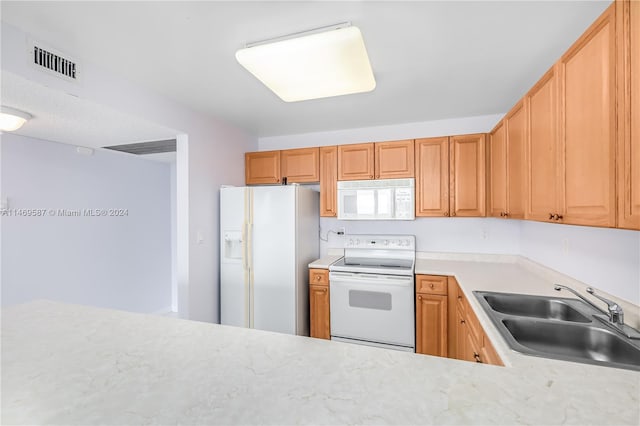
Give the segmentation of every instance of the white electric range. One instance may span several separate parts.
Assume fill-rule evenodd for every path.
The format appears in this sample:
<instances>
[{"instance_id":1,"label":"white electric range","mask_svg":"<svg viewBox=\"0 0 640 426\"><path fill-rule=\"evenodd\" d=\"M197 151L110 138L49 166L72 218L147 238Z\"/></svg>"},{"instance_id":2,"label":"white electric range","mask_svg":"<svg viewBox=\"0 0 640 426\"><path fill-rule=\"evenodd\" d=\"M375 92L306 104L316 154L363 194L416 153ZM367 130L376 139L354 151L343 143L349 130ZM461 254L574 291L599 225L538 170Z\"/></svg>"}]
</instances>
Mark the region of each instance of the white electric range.
<instances>
[{"instance_id":1,"label":"white electric range","mask_svg":"<svg viewBox=\"0 0 640 426\"><path fill-rule=\"evenodd\" d=\"M330 291L331 339L334 340L406 351L415 351L415 308L414 289L415 237L411 235L346 235L345 240L345 250L344 257L329 267L330 275Z\"/></svg>"}]
</instances>

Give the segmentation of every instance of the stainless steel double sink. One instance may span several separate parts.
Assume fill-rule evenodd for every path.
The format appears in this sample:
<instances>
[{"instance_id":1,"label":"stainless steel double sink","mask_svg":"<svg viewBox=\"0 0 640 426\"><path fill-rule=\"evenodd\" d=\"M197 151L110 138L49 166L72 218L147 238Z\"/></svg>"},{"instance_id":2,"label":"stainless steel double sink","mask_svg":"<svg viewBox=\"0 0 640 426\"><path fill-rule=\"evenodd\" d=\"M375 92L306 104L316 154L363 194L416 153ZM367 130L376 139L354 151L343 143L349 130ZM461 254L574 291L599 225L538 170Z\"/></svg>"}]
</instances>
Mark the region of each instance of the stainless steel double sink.
<instances>
[{"instance_id":1,"label":"stainless steel double sink","mask_svg":"<svg viewBox=\"0 0 640 426\"><path fill-rule=\"evenodd\" d=\"M640 371L640 341L628 338L609 329L592 316L601 313L582 301L576 299L493 292L474 291L475 296L498 330L513 350L528 355L634 370Z\"/></svg>"}]
</instances>

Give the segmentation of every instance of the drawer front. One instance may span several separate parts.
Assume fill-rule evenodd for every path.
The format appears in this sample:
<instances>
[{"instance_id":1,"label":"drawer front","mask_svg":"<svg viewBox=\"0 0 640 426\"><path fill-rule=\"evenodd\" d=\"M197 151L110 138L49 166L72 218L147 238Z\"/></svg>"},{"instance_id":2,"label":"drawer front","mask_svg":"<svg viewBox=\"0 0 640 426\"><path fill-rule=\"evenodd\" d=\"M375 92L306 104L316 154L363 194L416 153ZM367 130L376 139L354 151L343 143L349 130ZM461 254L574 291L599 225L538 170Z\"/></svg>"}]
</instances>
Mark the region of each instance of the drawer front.
<instances>
[{"instance_id":1,"label":"drawer front","mask_svg":"<svg viewBox=\"0 0 640 426\"><path fill-rule=\"evenodd\" d=\"M325 269L309 269L309 284L314 285L324 285L329 286L329 271Z\"/></svg>"},{"instance_id":2,"label":"drawer front","mask_svg":"<svg viewBox=\"0 0 640 426\"><path fill-rule=\"evenodd\" d=\"M417 275L416 278L416 293L421 293L443 295L447 295L447 276Z\"/></svg>"}]
</instances>

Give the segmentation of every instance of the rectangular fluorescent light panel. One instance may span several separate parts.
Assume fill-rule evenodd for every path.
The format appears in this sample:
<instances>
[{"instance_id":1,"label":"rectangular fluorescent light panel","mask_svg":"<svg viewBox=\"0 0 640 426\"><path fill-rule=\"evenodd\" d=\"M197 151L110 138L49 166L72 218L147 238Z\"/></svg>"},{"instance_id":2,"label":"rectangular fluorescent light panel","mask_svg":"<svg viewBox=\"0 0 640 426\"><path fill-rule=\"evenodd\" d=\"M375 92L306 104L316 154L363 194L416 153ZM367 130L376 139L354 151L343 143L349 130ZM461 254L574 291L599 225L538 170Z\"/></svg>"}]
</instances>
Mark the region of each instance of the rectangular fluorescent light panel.
<instances>
[{"instance_id":1,"label":"rectangular fluorescent light panel","mask_svg":"<svg viewBox=\"0 0 640 426\"><path fill-rule=\"evenodd\" d=\"M361 33L357 27L348 27L244 48L236 52L236 60L285 102L292 102L373 91L376 84Z\"/></svg>"}]
</instances>

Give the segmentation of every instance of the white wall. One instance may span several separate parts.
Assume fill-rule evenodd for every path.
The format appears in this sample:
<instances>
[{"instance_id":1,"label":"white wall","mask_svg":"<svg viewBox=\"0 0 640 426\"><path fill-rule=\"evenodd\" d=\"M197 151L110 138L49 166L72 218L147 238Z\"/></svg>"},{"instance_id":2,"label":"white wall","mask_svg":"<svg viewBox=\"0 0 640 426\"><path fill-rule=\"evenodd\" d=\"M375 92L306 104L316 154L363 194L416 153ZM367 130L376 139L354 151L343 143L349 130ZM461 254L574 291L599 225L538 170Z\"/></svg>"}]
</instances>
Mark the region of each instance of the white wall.
<instances>
[{"instance_id":1,"label":"white wall","mask_svg":"<svg viewBox=\"0 0 640 426\"><path fill-rule=\"evenodd\" d=\"M79 155L74 146L3 133L1 144L2 197L7 197L9 209L47 209L47 215L39 217L2 216L2 305L10 305L40 298L141 312L168 311L171 304L170 170L168 164L143 159L119 153L96 150L93 156ZM57 209L98 209L127 209L128 215L120 217L62 217Z\"/></svg>"},{"instance_id":2,"label":"white wall","mask_svg":"<svg viewBox=\"0 0 640 426\"><path fill-rule=\"evenodd\" d=\"M257 139L238 128L197 112L152 92L121 77L112 74L86 61L82 61L82 81L80 85L72 85L61 79L38 72L28 65L26 43L27 35L19 29L2 22L2 71L12 72L52 88L76 94L80 97L140 118L177 130L178 137L177 162L177 251L178 309L181 317L204 321L215 322L219 320L219 186L223 184L242 185L244 181L244 152L258 149ZM56 40L41 40L55 46ZM198 234L203 236L202 242L198 243Z\"/></svg>"},{"instance_id":3,"label":"white wall","mask_svg":"<svg viewBox=\"0 0 640 426\"><path fill-rule=\"evenodd\" d=\"M520 227L518 221L509 221L497 219L473 218L419 218L413 221L342 221L332 218L320 218L321 236L327 240L327 233L329 242L321 241L321 253L326 254L328 248L342 248L343 238L327 231L331 230L336 231L343 227L347 234L407 234L416 236L417 250L423 252L478 253L501 254L518 254L520 250Z\"/></svg>"},{"instance_id":4,"label":"white wall","mask_svg":"<svg viewBox=\"0 0 640 426\"><path fill-rule=\"evenodd\" d=\"M409 123L362 128L346 129L333 131L269 137L263 137L258 140L259 150L271 150L344 144L364 142L372 142L442 136L489 132L500 120L505 114L494 114L482 116Z\"/></svg>"},{"instance_id":5,"label":"white wall","mask_svg":"<svg viewBox=\"0 0 640 426\"><path fill-rule=\"evenodd\" d=\"M636 231L543 223L528 221L521 221L521 254L531 259L635 304L640 306L640 232Z\"/></svg>"}]
</instances>

